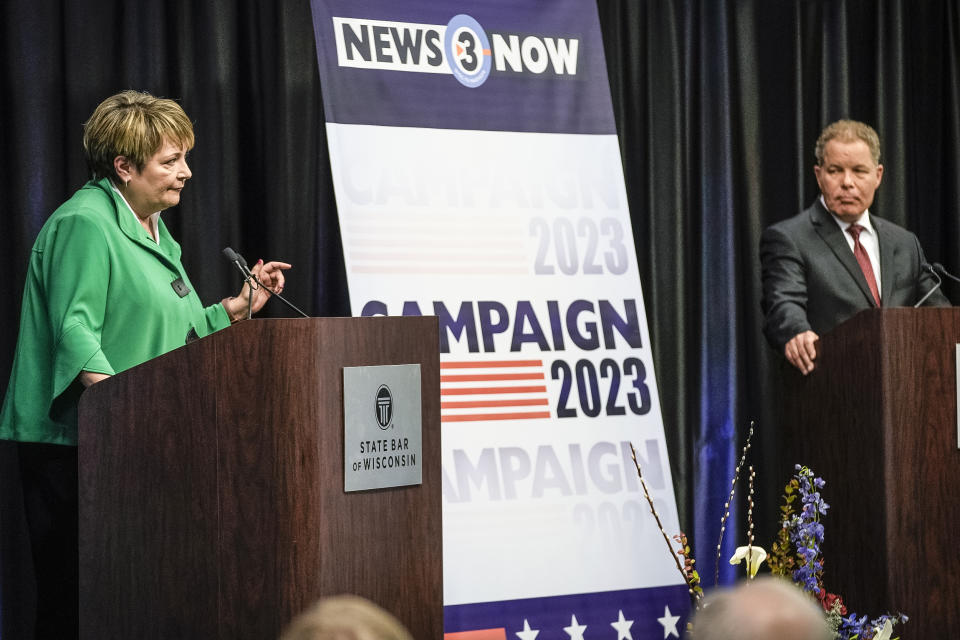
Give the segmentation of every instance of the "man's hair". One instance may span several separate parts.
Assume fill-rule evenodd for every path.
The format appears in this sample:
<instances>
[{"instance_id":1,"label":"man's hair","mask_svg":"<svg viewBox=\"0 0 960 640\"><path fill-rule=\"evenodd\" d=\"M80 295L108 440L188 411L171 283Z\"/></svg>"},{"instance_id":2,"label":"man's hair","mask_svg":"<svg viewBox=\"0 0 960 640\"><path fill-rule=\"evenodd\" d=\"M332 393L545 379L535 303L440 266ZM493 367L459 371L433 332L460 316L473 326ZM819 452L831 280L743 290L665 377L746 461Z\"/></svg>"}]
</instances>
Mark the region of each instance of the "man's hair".
<instances>
[{"instance_id":1,"label":"man's hair","mask_svg":"<svg viewBox=\"0 0 960 640\"><path fill-rule=\"evenodd\" d=\"M110 97L100 103L84 126L83 144L88 167L93 178L115 177L114 160L117 156L126 156L141 172L149 158L155 154L166 140L188 149L193 148L194 136L192 123L178 103L170 99L158 98L144 92L126 90Z\"/></svg>"},{"instance_id":2,"label":"man's hair","mask_svg":"<svg viewBox=\"0 0 960 640\"><path fill-rule=\"evenodd\" d=\"M398 619L386 611L370 601L356 595L342 595L324 598L294 619L283 633L280 640L413 640L411 635Z\"/></svg>"},{"instance_id":3,"label":"man's hair","mask_svg":"<svg viewBox=\"0 0 960 640\"><path fill-rule=\"evenodd\" d=\"M703 607L694 615L691 639L696 640L827 640L831 638L824 613L811 598L786 579L773 577L765 577L745 582L735 589L715 592L705 599Z\"/></svg>"},{"instance_id":4,"label":"man's hair","mask_svg":"<svg viewBox=\"0 0 960 640\"><path fill-rule=\"evenodd\" d=\"M839 120L828 125L821 133L816 142L815 153L817 165L823 166L825 145L831 140L835 139L842 142L852 142L860 140L866 143L870 151L874 163L880 165L880 143L878 133L870 126L862 122L851 120Z\"/></svg>"}]
</instances>

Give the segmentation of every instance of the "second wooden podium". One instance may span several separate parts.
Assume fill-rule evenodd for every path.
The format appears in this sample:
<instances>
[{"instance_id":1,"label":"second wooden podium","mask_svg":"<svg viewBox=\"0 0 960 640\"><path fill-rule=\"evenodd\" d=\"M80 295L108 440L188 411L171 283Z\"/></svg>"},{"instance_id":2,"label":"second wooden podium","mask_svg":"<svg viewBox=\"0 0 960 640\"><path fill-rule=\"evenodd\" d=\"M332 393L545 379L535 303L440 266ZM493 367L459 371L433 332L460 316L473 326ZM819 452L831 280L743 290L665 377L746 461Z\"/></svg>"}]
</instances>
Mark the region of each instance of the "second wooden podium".
<instances>
[{"instance_id":1,"label":"second wooden podium","mask_svg":"<svg viewBox=\"0 0 960 640\"><path fill-rule=\"evenodd\" d=\"M816 368L808 377L789 372L782 419L788 463L804 463L827 481L821 493L832 508L824 518L825 587L843 596L850 610L873 616L900 611L911 616L909 623L894 630L903 640L948 637L960 623L960 557L953 539L960 527L960 451L958 445L956 354L960 336L960 309L875 309L861 312L821 338Z\"/></svg>"}]
</instances>

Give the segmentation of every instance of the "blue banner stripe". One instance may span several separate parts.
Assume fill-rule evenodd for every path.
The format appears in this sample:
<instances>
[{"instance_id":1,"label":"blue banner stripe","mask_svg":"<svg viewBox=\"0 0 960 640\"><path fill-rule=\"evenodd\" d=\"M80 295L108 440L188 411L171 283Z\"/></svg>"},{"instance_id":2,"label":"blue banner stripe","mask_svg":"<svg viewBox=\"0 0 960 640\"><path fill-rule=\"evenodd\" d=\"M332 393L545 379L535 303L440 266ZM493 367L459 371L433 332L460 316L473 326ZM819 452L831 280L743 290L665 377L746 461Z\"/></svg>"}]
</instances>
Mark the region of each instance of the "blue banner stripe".
<instances>
[{"instance_id":1,"label":"blue banner stripe","mask_svg":"<svg viewBox=\"0 0 960 640\"><path fill-rule=\"evenodd\" d=\"M574 626L573 616L577 625L587 625L584 638L619 638L614 623L628 629L633 639L648 638L682 637L690 610L690 601L685 584L665 587L545 597L461 605L452 605L444 607L445 633L450 633L493 628L504 628L508 639L514 639L527 628L540 631L537 639L568 638L563 629ZM670 633L675 624L677 635Z\"/></svg>"}]
</instances>

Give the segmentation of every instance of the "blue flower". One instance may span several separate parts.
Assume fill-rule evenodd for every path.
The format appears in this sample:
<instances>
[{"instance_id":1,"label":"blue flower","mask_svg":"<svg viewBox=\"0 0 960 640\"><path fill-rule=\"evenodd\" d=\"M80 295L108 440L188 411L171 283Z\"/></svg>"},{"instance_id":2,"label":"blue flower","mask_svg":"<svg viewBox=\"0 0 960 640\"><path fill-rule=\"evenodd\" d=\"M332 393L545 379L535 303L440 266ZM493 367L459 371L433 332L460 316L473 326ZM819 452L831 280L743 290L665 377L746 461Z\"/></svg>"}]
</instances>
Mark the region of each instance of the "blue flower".
<instances>
[{"instance_id":1,"label":"blue flower","mask_svg":"<svg viewBox=\"0 0 960 640\"><path fill-rule=\"evenodd\" d=\"M814 594L819 593L821 586L822 562L819 558L820 554L820 546L824 538L824 527L819 521L819 516L826 513L828 505L823 501L818 489L825 485L822 479L814 477L813 472L808 468L797 465L797 478L802 507L799 514L792 517L785 525L789 532L790 540L796 550L801 565L794 570L794 579L804 590Z\"/></svg>"},{"instance_id":2,"label":"blue flower","mask_svg":"<svg viewBox=\"0 0 960 640\"><path fill-rule=\"evenodd\" d=\"M801 507L799 514L794 514L783 522L783 527L788 530L790 542L797 554L797 566L793 572L793 581L805 591L820 599L824 592L822 583L823 561L820 557L820 547L824 540L824 528L819 518L827 513L829 506L823 499L819 491L825 484L824 480L814 476L812 470L799 464L795 466L797 472L794 477L798 483ZM872 620L852 613L840 619L836 637L842 640L865 640L874 638L881 640L892 634L892 625L908 619L902 614L880 616Z\"/></svg>"}]
</instances>

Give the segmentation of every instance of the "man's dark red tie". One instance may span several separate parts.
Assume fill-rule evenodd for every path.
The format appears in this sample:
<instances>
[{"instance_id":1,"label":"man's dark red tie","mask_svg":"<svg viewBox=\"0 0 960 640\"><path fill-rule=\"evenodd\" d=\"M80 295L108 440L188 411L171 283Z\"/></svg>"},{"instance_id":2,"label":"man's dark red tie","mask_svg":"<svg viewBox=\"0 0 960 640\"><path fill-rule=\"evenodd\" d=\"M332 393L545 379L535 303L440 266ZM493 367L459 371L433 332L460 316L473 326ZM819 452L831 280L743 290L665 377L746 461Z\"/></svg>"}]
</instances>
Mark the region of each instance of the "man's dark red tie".
<instances>
[{"instance_id":1,"label":"man's dark red tie","mask_svg":"<svg viewBox=\"0 0 960 640\"><path fill-rule=\"evenodd\" d=\"M881 306L880 296L875 276L871 262L867 253L860 241L860 234L865 228L857 224L852 224L847 228L847 232L854 238L854 255L864 275L871 292L878 307Z\"/></svg>"}]
</instances>

